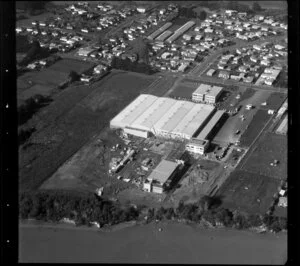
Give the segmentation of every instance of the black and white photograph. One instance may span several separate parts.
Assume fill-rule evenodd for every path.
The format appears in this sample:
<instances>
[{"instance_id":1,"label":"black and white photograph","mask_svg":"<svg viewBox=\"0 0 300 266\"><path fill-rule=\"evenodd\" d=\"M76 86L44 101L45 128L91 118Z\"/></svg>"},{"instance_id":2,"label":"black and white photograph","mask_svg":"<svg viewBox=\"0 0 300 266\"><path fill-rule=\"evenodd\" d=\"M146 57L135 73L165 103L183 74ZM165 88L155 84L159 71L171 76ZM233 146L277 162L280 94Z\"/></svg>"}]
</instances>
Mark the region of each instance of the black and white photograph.
<instances>
[{"instance_id":1,"label":"black and white photograph","mask_svg":"<svg viewBox=\"0 0 300 266\"><path fill-rule=\"evenodd\" d=\"M288 144L288 26L288 1L15 1L15 34L18 167L18 263L214 264L283 265L288 261Z\"/></svg>"}]
</instances>

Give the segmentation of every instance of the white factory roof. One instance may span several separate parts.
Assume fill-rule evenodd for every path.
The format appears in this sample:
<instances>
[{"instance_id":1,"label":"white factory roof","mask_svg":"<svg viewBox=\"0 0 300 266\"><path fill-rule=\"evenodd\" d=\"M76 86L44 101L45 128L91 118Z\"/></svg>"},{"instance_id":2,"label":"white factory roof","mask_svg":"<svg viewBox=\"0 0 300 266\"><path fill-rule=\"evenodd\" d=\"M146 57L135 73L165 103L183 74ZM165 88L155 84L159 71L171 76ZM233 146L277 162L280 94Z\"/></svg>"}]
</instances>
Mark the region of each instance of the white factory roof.
<instances>
[{"instance_id":1,"label":"white factory roof","mask_svg":"<svg viewBox=\"0 0 300 266\"><path fill-rule=\"evenodd\" d=\"M214 109L212 106L203 104L197 104L193 106L193 107L187 114L184 119L182 119L180 123L177 124L176 128L172 129L174 133L180 133L190 138L192 137L199 127L199 125L203 124L207 117L212 113Z\"/></svg>"},{"instance_id":2,"label":"white factory roof","mask_svg":"<svg viewBox=\"0 0 300 266\"><path fill-rule=\"evenodd\" d=\"M206 84L202 84L192 93L195 94L206 94L210 96L216 96L221 92L223 88L218 86L211 86Z\"/></svg>"},{"instance_id":3,"label":"white factory roof","mask_svg":"<svg viewBox=\"0 0 300 266\"><path fill-rule=\"evenodd\" d=\"M145 130L152 131L155 135L159 132L163 132L177 134L186 138L191 138L201 125L211 113L214 109L214 107L210 105L202 104L162 97L158 97L146 94L143 94L138 97L115 117L111 120L110 125L113 127L125 128L127 126L141 130Z\"/></svg>"},{"instance_id":4,"label":"white factory roof","mask_svg":"<svg viewBox=\"0 0 300 266\"><path fill-rule=\"evenodd\" d=\"M165 183L178 166L177 163L171 161L163 160L162 160L152 172L149 176L148 179L156 180L157 181L162 185Z\"/></svg>"},{"instance_id":5,"label":"white factory roof","mask_svg":"<svg viewBox=\"0 0 300 266\"><path fill-rule=\"evenodd\" d=\"M142 94L139 96L132 102L126 107L115 117L110 121L111 125L121 127L130 126L133 121L144 111L157 99L157 97L150 95L146 94Z\"/></svg>"},{"instance_id":6,"label":"white factory roof","mask_svg":"<svg viewBox=\"0 0 300 266\"><path fill-rule=\"evenodd\" d=\"M136 119L132 125L134 127L146 130L151 130L151 129L155 123L157 123L159 119L163 116L161 115L166 113L169 108L175 104L176 100L175 100L168 98L160 97L162 98L158 98L152 105L150 109L149 107L140 117Z\"/></svg>"}]
</instances>

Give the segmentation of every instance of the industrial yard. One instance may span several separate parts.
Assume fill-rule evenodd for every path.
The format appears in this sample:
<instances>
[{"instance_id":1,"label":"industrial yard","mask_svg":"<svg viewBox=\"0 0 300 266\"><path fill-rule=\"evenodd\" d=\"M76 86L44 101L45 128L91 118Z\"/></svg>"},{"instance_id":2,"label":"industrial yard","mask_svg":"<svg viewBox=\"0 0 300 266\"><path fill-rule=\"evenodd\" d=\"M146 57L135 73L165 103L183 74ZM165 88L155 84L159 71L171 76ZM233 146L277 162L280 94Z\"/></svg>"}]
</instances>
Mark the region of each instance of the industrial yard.
<instances>
[{"instance_id":1,"label":"industrial yard","mask_svg":"<svg viewBox=\"0 0 300 266\"><path fill-rule=\"evenodd\" d=\"M121 5L81 2L74 4L70 2L41 18L18 21L16 29L17 36L26 37L31 44L38 42L38 51L46 49L50 56L29 61L28 54L18 51L18 75L17 83L19 107L35 101L38 94L52 99L48 104L35 111L33 115L19 127L19 131L35 130L19 147L20 190L61 189L98 193L102 197L123 203L143 204L150 207L177 206L180 201L197 202L203 195L219 196L226 207L264 214L274 202L274 194L287 175L287 57L287 24L276 16L255 15L228 9L208 12L205 19L183 17L177 4L170 3L155 5Z\"/></svg>"}]
</instances>

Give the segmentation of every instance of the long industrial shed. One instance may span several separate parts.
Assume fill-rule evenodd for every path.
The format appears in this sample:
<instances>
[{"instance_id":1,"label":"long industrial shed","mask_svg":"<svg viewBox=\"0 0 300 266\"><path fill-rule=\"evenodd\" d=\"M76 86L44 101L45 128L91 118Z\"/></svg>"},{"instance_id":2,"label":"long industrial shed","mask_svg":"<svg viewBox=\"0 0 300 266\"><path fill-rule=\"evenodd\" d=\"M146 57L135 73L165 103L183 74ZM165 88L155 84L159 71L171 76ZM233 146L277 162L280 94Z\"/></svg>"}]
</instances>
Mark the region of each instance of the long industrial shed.
<instances>
[{"instance_id":1,"label":"long industrial shed","mask_svg":"<svg viewBox=\"0 0 300 266\"><path fill-rule=\"evenodd\" d=\"M187 101L180 101L169 98L155 96L146 94L143 94L139 96L110 121L110 128L121 128L127 133L143 137L148 137L150 133L161 136L172 138L176 138L191 139L202 125L206 123L213 113L214 107L210 105L189 102Z\"/></svg>"}]
</instances>

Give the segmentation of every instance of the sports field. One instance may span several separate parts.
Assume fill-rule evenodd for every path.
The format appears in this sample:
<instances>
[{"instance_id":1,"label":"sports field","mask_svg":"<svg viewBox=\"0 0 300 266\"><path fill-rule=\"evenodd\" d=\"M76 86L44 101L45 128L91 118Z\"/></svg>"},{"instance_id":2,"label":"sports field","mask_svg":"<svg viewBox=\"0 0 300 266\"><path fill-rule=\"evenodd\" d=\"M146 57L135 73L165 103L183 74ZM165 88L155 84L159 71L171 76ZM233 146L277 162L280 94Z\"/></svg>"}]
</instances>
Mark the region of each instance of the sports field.
<instances>
[{"instance_id":1,"label":"sports field","mask_svg":"<svg viewBox=\"0 0 300 266\"><path fill-rule=\"evenodd\" d=\"M242 162L241 169L246 170L250 172L266 175L272 178L279 179L285 179L287 176L287 138L286 136L268 132L259 140L255 148L250 152L249 156L245 157L245 161ZM277 166L273 166L269 165L275 160L278 160L279 162Z\"/></svg>"},{"instance_id":2,"label":"sports field","mask_svg":"<svg viewBox=\"0 0 300 266\"><path fill-rule=\"evenodd\" d=\"M225 182L221 187L217 193L222 199L224 207L235 209L241 209L247 211L251 213L259 213L264 214L268 209L271 205L273 201L273 196L277 191L278 187L280 184L280 180L277 180L271 177L255 173L251 173L246 171L240 170L234 170Z\"/></svg>"}]
</instances>

